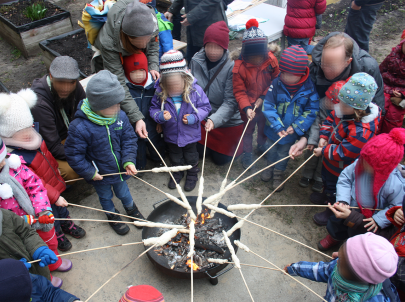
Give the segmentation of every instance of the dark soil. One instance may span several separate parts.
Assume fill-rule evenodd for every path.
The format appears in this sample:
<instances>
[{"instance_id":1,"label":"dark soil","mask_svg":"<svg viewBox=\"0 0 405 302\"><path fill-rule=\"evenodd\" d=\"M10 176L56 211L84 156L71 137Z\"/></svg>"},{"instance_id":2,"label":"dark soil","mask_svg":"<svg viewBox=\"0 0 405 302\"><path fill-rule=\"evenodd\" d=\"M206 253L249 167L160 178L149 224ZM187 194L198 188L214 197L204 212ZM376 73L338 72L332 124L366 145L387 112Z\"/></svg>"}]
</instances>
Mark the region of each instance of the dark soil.
<instances>
[{"instance_id":1,"label":"dark soil","mask_svg":"<svg viewBox=\"0 0 405 302\"><path fill-rule=\"evenodd\" d=\"M46 1L40 0L34 0L32 1L21 1L13 3L10 5L2 5L0 8L0 15L6 18L10 21L17 26L28 24L34 22L30 18L26 17L24 13L27 7L31 6L33 4L40 3L44 5L47 9L44 19L49 17L63 13L65 11L57 7L51 3Z\"/></svg>"},{"instance_id":2,"label":"dark soil","mask_svg":"<svg viewBox=\"0 0 405 302\"><path fill-rule=\"evenodd\" d=\"M8 92L6 88L2 82L0 82L0 93L3 92Z\"/></svg>"},{"instance_id":3,"label":"dark soil","mask_svg":"<svg viewBox=\"0 0 405 302\"><path fill-rule=\"evenodd\" d=\"M86 36L84 31L77 34L72 35L56 40L51 40L47 46L58 53L63 56L67 55L75 59L78 63L80 71L87 75L91 75L91 61L93 53L91 49L87 48L88 45Z\"/></svg>"}]
</instances>

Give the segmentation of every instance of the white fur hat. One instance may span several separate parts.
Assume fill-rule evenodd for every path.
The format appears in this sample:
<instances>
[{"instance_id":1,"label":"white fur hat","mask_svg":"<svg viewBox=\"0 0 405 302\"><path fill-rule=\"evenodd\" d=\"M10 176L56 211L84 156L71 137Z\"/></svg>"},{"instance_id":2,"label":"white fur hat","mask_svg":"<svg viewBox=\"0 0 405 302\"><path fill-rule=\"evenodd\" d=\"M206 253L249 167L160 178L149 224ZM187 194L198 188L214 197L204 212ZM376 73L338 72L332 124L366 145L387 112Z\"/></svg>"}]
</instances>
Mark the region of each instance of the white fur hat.
<instances>
[{"instance_id":1,"label":"white fur hat","mask_svg":"<svg viewBox=\"0 0 405 302\"><path fill-rule=\"evenodd\" d=\"M8 94L4 93L0 93L0 136L4 138L8 138L13 136L16 132L25 128L32 127L34 121L31 113L30 108L34 107L37 101L37 96L33 90L29 89L23 89L16 94L14 93Z\"/></svg>"}]
</instances>

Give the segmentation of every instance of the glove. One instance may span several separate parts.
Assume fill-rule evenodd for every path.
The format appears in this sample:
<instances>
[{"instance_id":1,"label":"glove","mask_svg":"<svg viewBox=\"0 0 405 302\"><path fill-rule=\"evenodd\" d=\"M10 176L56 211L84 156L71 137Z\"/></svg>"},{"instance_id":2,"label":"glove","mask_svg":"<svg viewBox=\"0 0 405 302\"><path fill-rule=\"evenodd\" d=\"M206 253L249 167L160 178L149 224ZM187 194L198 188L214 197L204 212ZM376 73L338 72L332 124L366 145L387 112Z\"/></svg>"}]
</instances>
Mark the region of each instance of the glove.
<instances>
[{"instance_id":1,"label":"glove","mask_svg":"<svg viewBox=\"0 0 405 302\"><path fill-rule=\"evenodd\" d=\"M20 261L23 262L27 269L28 270L30 269L32 265L31 264L30 262L29 264L26 258L21 258ZM28 214L27 216L29 216Z\"/></svg>"},{"instance_id":2,"label":"glove","mask_svg":"<svg viewBox=\"0 0 405 302\"><path fill-rule=\"evenodd\" d=\"M41 247L40 247L34 252L33 257L34 260L41 260L39 263L40 267L44 267L50 265L48 264L53 264L57 262L59 260L58 259L54 252L47 247L43 246Z\"/></svg>"},{"instance_id":3,"label":"glove","mask_svg":"<svg viewBox=\"0 0 405 302\"><path fill-rule=\"evenodd\" d=\"M54 222L54 214L53 216L52 212L49 212L44 215L38 217L38 222L42 224L53 224Z\"/></svg>"},{"instance_id":4,"label":"glove","mask_svg":"<svg viewBox=\"0 0 405 302\"><path fill-rule=\"evenodd\" d=\"M317 29L321 29L322 23L322 15L316 15L316 24L315 28Z\"/></svg>"},{"instance_id":5,"label":"glove","mask_svg":"<svg viewBox=\"0 0 405 302\"><path fill-rule=\"evenodd\" d=\"M30 215L22 215L24 216L20 216L24 219L24 221L27 223L31 225L36 222L37 222L37 221L34 216Z\"/></svg>"}]
</instances>

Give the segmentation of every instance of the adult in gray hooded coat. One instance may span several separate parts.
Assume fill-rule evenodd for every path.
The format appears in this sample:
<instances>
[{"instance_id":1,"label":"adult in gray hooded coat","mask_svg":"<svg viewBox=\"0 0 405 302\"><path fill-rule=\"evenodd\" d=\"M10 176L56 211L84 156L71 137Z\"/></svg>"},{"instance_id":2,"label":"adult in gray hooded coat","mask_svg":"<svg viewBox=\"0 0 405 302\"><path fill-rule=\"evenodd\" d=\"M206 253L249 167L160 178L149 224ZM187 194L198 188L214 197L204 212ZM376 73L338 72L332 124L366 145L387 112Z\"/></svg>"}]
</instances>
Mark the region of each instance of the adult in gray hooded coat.
<instances>
[{"instance_id":1,"label":"adult in gray hooded coat","mask_svg":"<svg viewBox=\"0 0 405 302\"><path fill-rule=\"evenodd\" d=\"M235 151L238 142L243 130L243 125L237 103L233 94L233 86L232 81L233 77L232 70L235 62L229 58L228 43L229 45L229 29L224 21L219 21L208 27L204 36L204 46L192 59L190 64L191 72L197 80L199 85L205 90L210 102L212 110L206 121L202 123L204 127L202 127L201 140L197 146L200 156L202 156L204 147L206 131L210 132L207 141L207 156L211 156L215 164L220 165L230 162ZM207 86L211 79L214 79L208 88ZM242 153L242 147L238 153Z\"/></svg>"}]
</instances>

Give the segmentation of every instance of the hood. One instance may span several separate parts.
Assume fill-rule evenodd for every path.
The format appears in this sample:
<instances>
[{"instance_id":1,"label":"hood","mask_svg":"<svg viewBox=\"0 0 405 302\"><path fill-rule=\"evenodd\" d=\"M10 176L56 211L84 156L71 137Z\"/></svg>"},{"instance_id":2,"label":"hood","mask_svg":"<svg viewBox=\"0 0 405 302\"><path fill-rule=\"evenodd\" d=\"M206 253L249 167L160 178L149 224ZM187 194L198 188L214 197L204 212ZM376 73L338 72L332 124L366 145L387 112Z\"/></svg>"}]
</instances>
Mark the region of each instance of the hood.
<instances>
[{"instance_id":1,"label":"hood","mask_svg":"<svg viewBox=\"0 0 405 302\"><path fill-rule=\"evenodd\" d=\"M369 107L371 112L370 114L362 118L362 123L369 123L376 119L378 117L380 110L378 106L373 103L370 103Z\"/></svg>"},{"instance_id":2,"label":"hood","mask_svg":"<svg viewBox=\"0 0 405 302\"><path fill-rule=\"evenodd\" d=\"M269 43L268 46L268 51L271 52L277 57L279 56L281 51L281 47L278 44L274 43ZM240 59L241 59L241 52L242 48L240 47L230 53L230 59L234 61Z\"/></svg>"},{"instance_id":3,"label":"hood","mask_svg":"<svg viewBox=\"0 0 405 302\"><path fill-rule=\"evenodd\" d=\"M42 96L44 100L45 100L49 103L51 102L48 100L52 99L52 94L49 87L46 78L47 80L48 74L47 74L41 78L34 79L31 88L34 92Z\"/></svg>"},{"instance_id":4,"label":"hood","mask_svg":"<svg viewBox=\"0 0 405 302\"><path fill-rule=\"evenodd\" d=\"M149 71L148 73L148 77L144 85L138 85L134 84L127 79L127 77L125 77L125 80L126 84L135 87L143 87L145 89L149 89L155 86L155 82L152 77Z\"/></svg>"}]
</instances>

